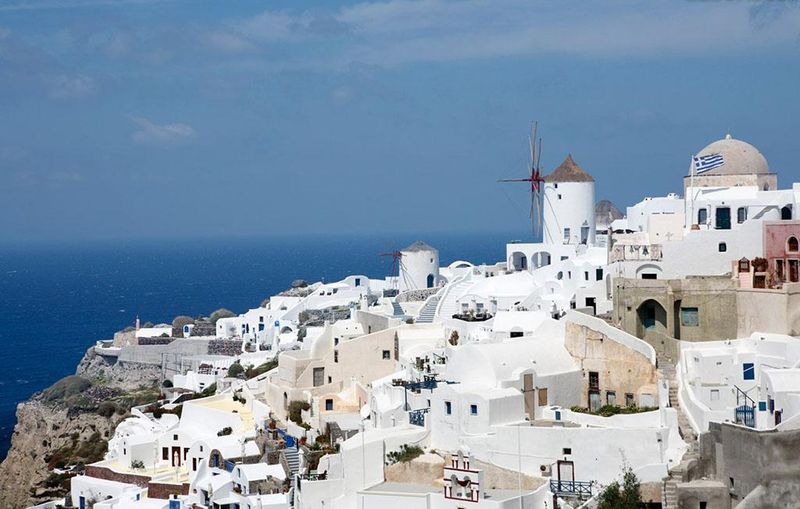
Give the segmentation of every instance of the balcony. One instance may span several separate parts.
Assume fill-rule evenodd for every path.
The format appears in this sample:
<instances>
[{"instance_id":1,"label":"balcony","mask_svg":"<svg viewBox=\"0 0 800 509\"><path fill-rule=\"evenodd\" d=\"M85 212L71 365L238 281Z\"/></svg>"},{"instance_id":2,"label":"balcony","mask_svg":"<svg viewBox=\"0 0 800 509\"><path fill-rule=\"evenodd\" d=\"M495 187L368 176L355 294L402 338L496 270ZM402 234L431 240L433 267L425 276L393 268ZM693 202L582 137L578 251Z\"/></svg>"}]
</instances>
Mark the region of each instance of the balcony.
<instances>
[{"instance_id":1,"label":"balcony","mask_svg":"<svg viewBox=\"0 0 800 509\"><path fill-rule=\"evenodd\" d=\"M584 481L568 481L550 480L550 490L554 495L564 497L578 497L582 499L587 498L591 498L592 494L592 482Z\"/></svg>"},{"instance_id":2,"label":"balcony","mask_svg":"<svg viewBox=\"0 0 800 509\"><path fill-rule=\"evenodd\" d=\"M609 256L609 263L623 261L658 261L662 260L662 246L654 244L615 244L611 249Z\"/></svg>"}]
</instances>

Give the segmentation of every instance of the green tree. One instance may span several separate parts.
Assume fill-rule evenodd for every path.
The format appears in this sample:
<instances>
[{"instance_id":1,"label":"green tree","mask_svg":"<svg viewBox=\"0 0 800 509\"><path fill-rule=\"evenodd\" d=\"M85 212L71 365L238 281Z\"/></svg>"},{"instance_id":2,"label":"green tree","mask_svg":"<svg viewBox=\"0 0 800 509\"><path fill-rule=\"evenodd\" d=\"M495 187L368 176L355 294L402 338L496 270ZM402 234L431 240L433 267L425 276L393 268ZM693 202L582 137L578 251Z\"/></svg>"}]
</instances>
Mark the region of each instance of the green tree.
<instances>
[{"instance_id":1,"label":"green tree","mask_svg":"<svg viewBox=\"0 0 800 509\"><path fill-rule=\"evenodd\" d=\"M622 484L616 480L607 486L598 497L598 509L640 509L643 505L640 492L640 482L628 464L623 466Z\"/></svg>"},{"instance_id":2,"label":"green tree","mask_svg":"<svg viewBox=\"0 0 800 509\"><path fill-rule=\"evenodd\" d=\"M222 318L227 318L237 316L233 312L225 308L220 308L211 313L209 317L209 321L215 325L218 320Z\"/></svg>"},{"instance_id":3,"label":"green tree","mask_svg":"<svg viewBox=\"0 0 800 509\"><path fill-rule=\"evenodd\" d=\"M228 369L227 373L229 377L237 377L242 374L244 373L244 369L240 363L236 362L231 365Z\"/></svg>"}]
</instances>

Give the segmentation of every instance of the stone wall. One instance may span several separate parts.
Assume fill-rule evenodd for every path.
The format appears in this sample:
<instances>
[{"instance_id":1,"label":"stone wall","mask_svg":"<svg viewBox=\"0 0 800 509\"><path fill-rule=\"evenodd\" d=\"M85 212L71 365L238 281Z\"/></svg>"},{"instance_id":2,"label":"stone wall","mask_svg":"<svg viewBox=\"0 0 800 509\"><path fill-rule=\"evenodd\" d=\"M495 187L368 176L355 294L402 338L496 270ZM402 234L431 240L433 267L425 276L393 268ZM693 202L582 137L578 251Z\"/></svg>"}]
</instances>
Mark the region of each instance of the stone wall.
<instances>
[{"instance_id":1,"label":"stone wall","mask_svg":"<svg viewBox=\"0 0 800 509\"><path fill-rule=\"evenodd\" d=\"M400 294L396 298L397 303L407 302L414 302L425 301L429 296L433 295L438 292L442 288L438 287L433 288L429 288L414 290L407 291Z\"/></svg>"},{"instance_id":2,"label":"stone wall","mask_svg":"<svg viewBox=\"0 0 800 509\"><path fill-rule=\"evenodd\" d=\"M235 356L240 354L242 350L242 341L218 339L214 339L209 342L208 347L208 355L218 355Z\"/></svg>"},{"instance_id":3,"label":"stone wall","mask_svg":"<svg viewBox=\"0 0 800 509\"><path fill-rule=\"evenodd\" d=\"M581 398L581 406L588 407L589 372L597 372L599 376L599 389L602 406L606 404L609 391L615 392L616 406L625 406L625 393L635 394L637 405L642 406L640 401L642 393L652 395L654 406L658 406L657 374L655 365L645 356L615 341L604 334L586 326L567 321L565 332L565 347L580 365L583 372L583 380Z\"/></svg>"},{"instance_id":4,"label":"stone wall","mask_svg":"<svg viewBox=\"0 0 800 509\"><path fill-rule=\"evenodd\" d=\"M797 451L800 451L800 430L775 431L777 430L759 431L741 426L725 423L710 423L709 432L700 436L701 463L702 475L713 478L725 484L730 492L733 506L741 500L739 507L800 507L800 464L797 460Z\"/></svg>"},{"instance_id":5,"label":"stone wall","mask_svg":"<svg viewBox=\"0 0 800 509\"><path fill-rule=\"evenodd\" d=\"M138 338L138 346L159 345L166 345L172 343L177 338L169 337L154 337L150 338Z\"/></svg>"}]
</instances>

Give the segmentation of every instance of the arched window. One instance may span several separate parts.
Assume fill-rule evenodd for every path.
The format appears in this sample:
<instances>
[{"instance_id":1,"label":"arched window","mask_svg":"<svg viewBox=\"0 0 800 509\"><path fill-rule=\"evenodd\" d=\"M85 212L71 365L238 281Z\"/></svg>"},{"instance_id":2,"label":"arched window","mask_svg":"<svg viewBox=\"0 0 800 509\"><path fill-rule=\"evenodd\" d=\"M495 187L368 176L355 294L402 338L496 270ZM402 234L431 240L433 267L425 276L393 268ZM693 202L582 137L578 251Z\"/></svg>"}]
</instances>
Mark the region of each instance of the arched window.
<instances>
[{"instance_id":1,"label":"arched window","mask_svg":"<svg viewBox=\"0 0 800 509\"><path fill-rule=\"evenodd\" d=\"M787 205L781 209L781 219L784 220L791 220L792 218L792 205Z\"/></svg>"},{"instance_id":2,"label":"arched window","mask_svg":"<svg viewBox=\"0 0 800 509\"><path fill-rule=\"evenodd\" d=\"M798 241L797 237L793 236L790 236L787 241L787 251L790 252L798 252Z\"/></svg>"}]
</instances>

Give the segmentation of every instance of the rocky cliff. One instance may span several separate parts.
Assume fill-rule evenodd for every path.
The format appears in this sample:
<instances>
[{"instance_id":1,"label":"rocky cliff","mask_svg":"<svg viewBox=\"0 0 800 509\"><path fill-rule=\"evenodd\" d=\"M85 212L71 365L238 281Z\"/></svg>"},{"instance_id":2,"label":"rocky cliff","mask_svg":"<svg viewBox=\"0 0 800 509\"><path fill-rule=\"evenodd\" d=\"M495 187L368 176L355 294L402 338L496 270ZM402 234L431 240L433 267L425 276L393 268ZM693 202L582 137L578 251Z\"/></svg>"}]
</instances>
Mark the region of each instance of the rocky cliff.
<instances>
[{"instance_id":1,"label":"rocky cliff","mask_svg":"<svg viewBox=\"0 0 800 509\"><path fill-rule=\"evenodd\" d=\"M81 466L102 459L107 449L107 442L116 426L128 413L130 407L147 403L156 399L159 394L160 369L155 366L127 365L111 365L90 348L79 364L75 374L59 381L17 407L17 420L8 456L0 466L0 508L16 509L64 496L69 485L69 475L53 474L53 469L73 465Z\"/></svg>"}]
</instances>

